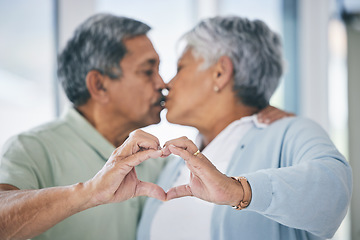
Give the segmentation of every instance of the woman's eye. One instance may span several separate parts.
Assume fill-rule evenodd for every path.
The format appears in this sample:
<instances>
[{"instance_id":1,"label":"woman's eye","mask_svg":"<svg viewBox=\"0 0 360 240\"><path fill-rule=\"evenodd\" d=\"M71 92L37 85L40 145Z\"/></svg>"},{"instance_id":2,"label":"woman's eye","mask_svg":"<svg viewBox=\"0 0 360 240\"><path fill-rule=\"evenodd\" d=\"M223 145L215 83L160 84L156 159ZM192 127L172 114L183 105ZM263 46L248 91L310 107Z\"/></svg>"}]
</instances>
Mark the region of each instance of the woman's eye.
<instances>
[{"instance_id":1,"label":"woman's eye","mask_svg":"<svg viewBox=\"0 0 360 240\"><path fill-rule=\"evenodd\" d=\"M177 68L177 72L180 72L183 67L184 66L178 66Z\"/></svg>"}]
</instances>

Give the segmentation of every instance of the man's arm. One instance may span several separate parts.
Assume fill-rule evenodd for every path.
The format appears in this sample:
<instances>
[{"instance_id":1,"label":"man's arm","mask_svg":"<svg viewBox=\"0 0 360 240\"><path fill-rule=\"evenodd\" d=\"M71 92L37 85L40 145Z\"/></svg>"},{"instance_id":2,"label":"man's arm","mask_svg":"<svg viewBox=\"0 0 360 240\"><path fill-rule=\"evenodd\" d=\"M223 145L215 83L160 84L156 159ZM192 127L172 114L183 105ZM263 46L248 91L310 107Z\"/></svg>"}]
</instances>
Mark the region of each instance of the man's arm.
<instances>
[{"instance_id":1,"label":"man's arm","mask_svg":"<svg viewBox=\"0 0 360 240\"><path fill-rule=\"evenodd\" d=\"M0 186L0 239L26 239L36 236L52 227L57 223L74 214L90 207L91 194L86 189L82 183L79 183L71 186L48 188L47 189L31 190L20 190L12 185L2 184Z\"/></svg>"},{"instance_id":2,"label":"man's arm","mask_svg":"<svg viewBox=\"0 0 360 240\"><path fill-rule=\"evenodd\" d=\"M120 202L138 196L147 196L165 200L166 194L161 188L154 184L138 180L134 167L149 158L159 158L162 154L161 150L157 150L159 146L158 140L141 131L137 131L129 137L125 143L114 151L102 169L91 179L83 183L79 183L69 186L48 188L33 190L20 190L12 185L4 184L0 184L0 239L26 239L36 236L45 231L66 218L76 213L98 205L115 202Z\"/></svg>"}]
</instances>

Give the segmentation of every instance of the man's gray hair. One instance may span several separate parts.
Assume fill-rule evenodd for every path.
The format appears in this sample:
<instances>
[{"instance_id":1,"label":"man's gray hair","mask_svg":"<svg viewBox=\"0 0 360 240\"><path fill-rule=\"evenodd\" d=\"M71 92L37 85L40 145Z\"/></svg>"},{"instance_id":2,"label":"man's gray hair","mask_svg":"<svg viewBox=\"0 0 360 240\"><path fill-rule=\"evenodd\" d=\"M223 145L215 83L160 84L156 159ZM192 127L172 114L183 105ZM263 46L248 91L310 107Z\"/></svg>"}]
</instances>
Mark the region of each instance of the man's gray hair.
<instances>
[{"instance_id":1,"label":"man's gray hair","mask_svg":"<svg viewBox=\"0 0 360 240\"><path fill-rule=\"evenodd\" d=\"M73 36L68 42L58 59L58 76L68 98L76 107L85 104L90 97L86 84L86 76L89 71L96 70L103 74L115 79L121 76L122 71L119 64L125 55L127 51L123 41L125 39L146 34L151 29L148 25L136 20L124 17L120 17L108 14L98 14L89 18L77 28Z\"/></svg>"},{"instance_id":2,"label":"man's gray hair","mask_svg":"<svg viewBox=\"0 0 360 240\"><path fill-rule=\"evenodd\" d=\"M266 107L269 103L270 98L278 86L279 80L283 72L283 62L282 49L280 37L276 33L272 32L266 24L259 20L252 21L241 17L232 16L230 17L216 17L203 20L182 37L186 42L186 47L191 49L195 57L201 57L205 60L203 67L207 68L218 61L221 56L228 56L232 61L234 68L234 90L236 94L245 105L256 107L260 109Z\"/></svg>"}]
</instances>

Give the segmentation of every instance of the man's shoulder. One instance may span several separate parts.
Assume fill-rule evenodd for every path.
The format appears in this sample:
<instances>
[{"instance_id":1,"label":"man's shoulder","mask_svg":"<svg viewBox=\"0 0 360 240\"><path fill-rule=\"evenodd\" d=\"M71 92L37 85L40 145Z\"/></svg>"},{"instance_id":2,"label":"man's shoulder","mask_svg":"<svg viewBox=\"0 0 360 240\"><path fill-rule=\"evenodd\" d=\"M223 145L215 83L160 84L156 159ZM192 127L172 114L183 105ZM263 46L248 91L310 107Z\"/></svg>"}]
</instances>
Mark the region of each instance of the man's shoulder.
<instances>
[{"instance_id":1,"label":"man's shoulder","mask_svg":"<svg viewBox=\"0 0 360 240\"><path fill-rule=\"evenodd\" d=\"M44 134L51 133L55 132L59 130L59 128L63 128L67 126L66 122L61 119L55 119L55 120L44 123L19 134L20 135L24 135L35 136Z\"/></svg>"},{"instance_id":2,"label":"man's shoulder","mask_svg":"<svg viewBox=\"0 0 360 240\"><path fill-rule=\"evenodd\" d=\"M20 133L13 136L5 143L4 147L11 145L21 144L25 144L31 141L32 142L40 142L43 140L49 139L52 136L54 136L66 128L68 128L67 123L60 119L57 119L52 121L45 123L42 124L30 129Z\"/></svg>"}]
</instances>

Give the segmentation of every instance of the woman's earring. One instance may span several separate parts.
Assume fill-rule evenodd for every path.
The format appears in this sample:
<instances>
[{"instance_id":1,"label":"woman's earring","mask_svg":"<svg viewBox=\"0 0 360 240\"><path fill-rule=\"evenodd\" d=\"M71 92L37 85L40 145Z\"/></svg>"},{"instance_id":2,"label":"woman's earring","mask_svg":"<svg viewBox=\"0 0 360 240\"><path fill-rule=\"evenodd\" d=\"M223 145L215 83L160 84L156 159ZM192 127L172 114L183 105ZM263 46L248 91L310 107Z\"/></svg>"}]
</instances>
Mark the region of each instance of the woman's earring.
<instances>
[{"instance_id":1,"label":"woman's earring","mask_svg":"<svg viewBox=\"0 0 360 240\"><path fill-rule=\"evenodd\" d=\"M220 90L218 86L214 86L213 90L216 92L220 92L218 91Z\"/></svg>"}]
</instances>

